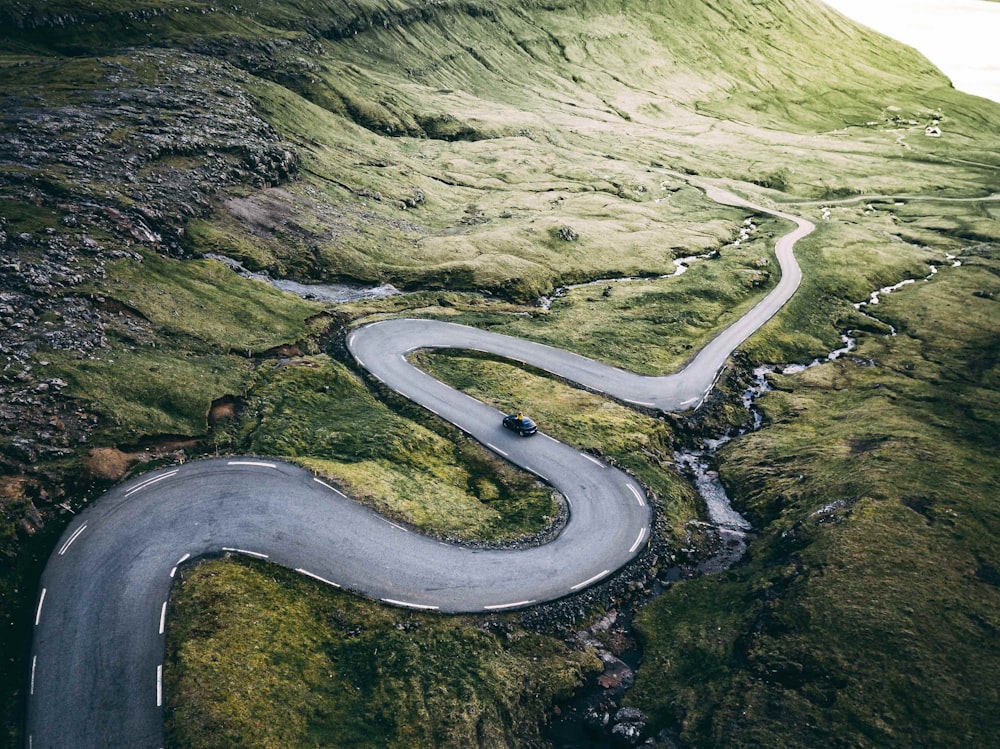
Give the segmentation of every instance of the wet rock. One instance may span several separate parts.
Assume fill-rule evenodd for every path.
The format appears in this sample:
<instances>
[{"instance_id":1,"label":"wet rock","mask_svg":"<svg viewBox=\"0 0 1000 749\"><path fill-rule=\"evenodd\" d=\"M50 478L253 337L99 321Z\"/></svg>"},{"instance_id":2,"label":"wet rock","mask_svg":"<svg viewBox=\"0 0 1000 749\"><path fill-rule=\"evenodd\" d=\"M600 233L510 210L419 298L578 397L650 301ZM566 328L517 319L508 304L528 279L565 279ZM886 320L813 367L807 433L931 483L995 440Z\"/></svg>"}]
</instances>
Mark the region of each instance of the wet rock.
<instances>
[{"instance_id":1,"label":"wet rock","mask_svg":"<svg viewBox=\"0 0 1000 749\"><path fill-rule=\"evenodd\" d=\"M564 241L575 241L579 238L579 234L574 229L568 225L562 225L557 231L558 237Z\"/></svg>"},{"instance_id":2,"label":"wet rock","mask_svg":"<svg viewBox=\"0 0 1000 749\"><path fill-rule=\"evenodd\" d=\"M642 736L644 725L635 723L624 722L615 724L611 730L612 745L615 747L637 747L642 741Z\"/></svg>"},{"instance_id":3,"label":"wet rock","mask_svg":"<svg viewBox=\"0 0 1000 749\"><path fill-rule=\"evenodd\" d=\"M614 721L617 723L625 722L638 723L645 723L647 719L644 713L637 708L631 707L624 707L615 712Z\"/></svg>"}]
</instances>

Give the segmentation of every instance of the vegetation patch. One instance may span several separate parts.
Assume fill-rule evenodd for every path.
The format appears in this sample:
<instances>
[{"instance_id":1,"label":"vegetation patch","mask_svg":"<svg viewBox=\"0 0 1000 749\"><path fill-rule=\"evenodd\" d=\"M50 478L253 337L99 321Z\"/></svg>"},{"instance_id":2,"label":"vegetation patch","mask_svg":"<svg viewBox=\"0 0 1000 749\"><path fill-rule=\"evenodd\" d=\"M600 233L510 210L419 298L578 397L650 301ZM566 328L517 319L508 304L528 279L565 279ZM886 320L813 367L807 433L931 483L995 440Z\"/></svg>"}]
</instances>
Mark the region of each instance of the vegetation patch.
<instances>
[{"instance_id":1,"label":"vegetation patch","mask_svg":"<svg viewBox=\"0 0 1000 749\"><path fill-rule=\"evenodd\" d=\"M901 331L895 336L865 334L855 356L775 380L776 390L761 400L767 427L728 445L721 453L721 474L759 530L747 564L719 577L683 582L637 616L647 656L630 699L694 746L830 746L846 740L876 746L989 746L1000 729L993 708L1000 696L992 675L1000 666L1000 594L980 571L994 568L1000 556L1000 518L995 505L995 483L1000 470L995 448L1000 428L996 353L1000 336L995 304L1000 257L994 244L962 254L963 267L942 269L936 277L887 296L875 309Z\"/></svg>"},{"instance_id":2,"label":"vegetation patch","mask_svg":"<svg viewBox=\"0 0 1000 749\"><path fill-rule=\"evenodd\" d=\"M541 430L559 440L593 454L602 455L636 475L657 494L667 526L677 539L684 538L684 524L697 516L694 495L689 485L680 478L673 466L672 449L673 436L665 423L591 393L571 387L553 379L526 372L523 368L485 358L429 351L418 353L415 357L420 366L445 382L505 412L522 410L536 420Z\"/></svg>"},{"instance_id":3,"label":"vegetation patch","mask_svg":"<svg viewBox=\"0 0 1000 749\"><path fill-rule=\"evenodd\" d=\"M290 457L340 483L348 493L388 515L430 532L460 539L502 541L540 532L556 519L560 509L551 489L415 408L414 419L395 413L368 390L357 377L340 364L322 355L297 361L308 366L279 366L262 371L249 397L251 419L244 427L248 432L243 448L259 454Z\"/></svg>"},{"instance_id":4,"label":"vegetation patch","mask_svg":"<svg viewBox=\"0 0 1000 749\"><path fill-rule=\"evenodd\" d=\"M165 668L168 746L201 749L232 747L449 747L529 745L536 742L552 701L567 696L587 675L600 670L600 662L592 653L571 650L560 639L534 634L502 622L490 627L481 619L428 615L384 606L324 586L280 567L234 559L202 563L183 571L173 589L169 610Z\"/></svg>"}]
</instances>

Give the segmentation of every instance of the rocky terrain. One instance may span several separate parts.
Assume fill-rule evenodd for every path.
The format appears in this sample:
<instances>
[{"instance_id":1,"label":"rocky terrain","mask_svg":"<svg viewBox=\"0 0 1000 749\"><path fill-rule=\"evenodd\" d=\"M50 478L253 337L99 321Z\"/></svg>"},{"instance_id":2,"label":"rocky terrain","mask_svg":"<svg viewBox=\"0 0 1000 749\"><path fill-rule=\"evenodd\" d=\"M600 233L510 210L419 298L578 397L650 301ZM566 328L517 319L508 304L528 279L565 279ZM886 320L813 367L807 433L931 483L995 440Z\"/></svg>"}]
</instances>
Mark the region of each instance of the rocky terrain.
<instances>
[{"instance_id":1,"label":"rocky terrain","mask_svg":"<svg viewBox=\"0 0 1000 749\"><path fill-rule=\"evenodd\" d=\"M0 354L3 358L0 399L0 433L6 437L2 459L11 473L22 473L42 457L61 457L88 439L99 419L59 395L66 382L46 376L44 362L33 361L39 350L65 351L79 358L97 358L109 350L107 331L147 344L154 334L139 312L98 295L94 290L109 282L107 263L127 257L141 262L144 251L183 257L185 220L210 214L223 189L239 185L257 189L284 181L296 173L296 156L259 115L243 86L246 75L222 62L174 51L143 50L110 60L90 60L95 87L60 92L43 86L6 90L2 98L0 157L0 204L15 208L18 219L0 224Z\"/></svg>"}]
</instances>

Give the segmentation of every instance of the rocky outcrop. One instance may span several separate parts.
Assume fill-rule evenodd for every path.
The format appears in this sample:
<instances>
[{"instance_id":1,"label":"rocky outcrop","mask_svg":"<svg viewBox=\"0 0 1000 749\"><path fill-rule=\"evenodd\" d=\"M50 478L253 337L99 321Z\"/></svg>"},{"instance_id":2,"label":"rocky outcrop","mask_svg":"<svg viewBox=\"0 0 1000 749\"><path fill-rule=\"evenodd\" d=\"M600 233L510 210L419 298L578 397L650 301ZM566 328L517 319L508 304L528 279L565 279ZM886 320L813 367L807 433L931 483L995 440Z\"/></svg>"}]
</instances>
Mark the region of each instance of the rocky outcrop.
<instances>
[{"instance_id":1,"label":"rocky outcrop","mask_svg":"<svg viewBox=\"0 0 1000 749\"><path fill-rule=\"evenodd\" d=\"M190 218L207 216L231 186L262 188L288 180L297 170L296 155L258 113L249 89L250 76L225 62L180 51L144 48L107 59L24 61L23 81L88 75L85 86L5 86L0 96L0 209L0 402L0 472L16 474L49 458L61 458L81 450L99 424L97 415L62 395L68 383L46 374L46 352L83 360L102 356L113 338L148 345L156 333L140 313L92 291L108 282L113 262L127 258L140 263L146 253L185 256L184 225Z\"/></svg>"}]
</instances>

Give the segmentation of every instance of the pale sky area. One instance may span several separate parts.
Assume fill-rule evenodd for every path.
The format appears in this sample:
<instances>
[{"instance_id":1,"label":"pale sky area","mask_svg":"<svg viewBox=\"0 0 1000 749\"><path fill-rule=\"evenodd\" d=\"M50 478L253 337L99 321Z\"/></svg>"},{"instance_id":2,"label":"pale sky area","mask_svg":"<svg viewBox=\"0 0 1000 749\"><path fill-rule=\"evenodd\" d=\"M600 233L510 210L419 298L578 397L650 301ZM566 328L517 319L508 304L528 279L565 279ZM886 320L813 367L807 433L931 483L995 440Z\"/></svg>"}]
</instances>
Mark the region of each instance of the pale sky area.
<instances>
[{"instance_id":1,"label":"pale sky area","mask_svg":"<svg viewBox=\"0 0 1000 749\"><path fill-rule=\"evenodd\" d=\"M987 0L823 0L829 5L857 21L884 34L895 38L917 49L947 75L958 89L1000 102L1000 3Z\"/></svg>"}]
</instances>

